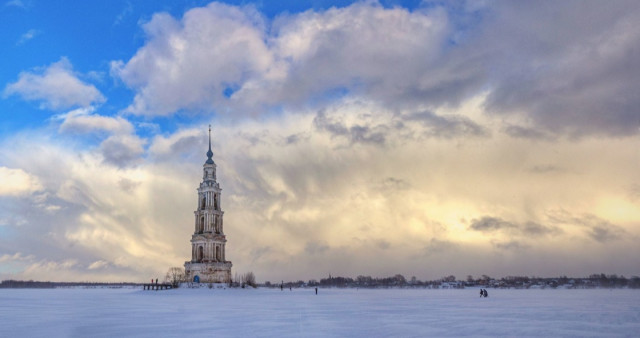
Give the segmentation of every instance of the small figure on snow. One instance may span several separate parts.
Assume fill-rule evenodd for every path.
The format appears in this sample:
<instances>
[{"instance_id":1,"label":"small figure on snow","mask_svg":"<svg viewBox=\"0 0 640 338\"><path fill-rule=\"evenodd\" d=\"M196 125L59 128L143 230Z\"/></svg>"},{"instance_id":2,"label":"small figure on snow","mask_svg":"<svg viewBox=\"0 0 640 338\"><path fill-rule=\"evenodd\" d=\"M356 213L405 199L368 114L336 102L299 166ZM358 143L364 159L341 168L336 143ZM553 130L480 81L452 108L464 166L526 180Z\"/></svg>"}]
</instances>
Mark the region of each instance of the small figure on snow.
<instances>
[{"instance_id":1,"label":"small figure on snow","mask_svg":"<svg viewBox=\"0 0 640 338\"><path fill-rule=\"evenodd\" d=\"M316 296L318 293L318 289L316 286L315 291Z\"/></svg>"},{"instance_id":2,"label":"small figure on snow","mask_svg":"<svg viewBox=\"0 0 640 338\"><path fill-rule=\"evenodd\" d=\"M482 298L484 295L484 290L482 289L480 289L480 297Z\"/></svg>"},{"instance_id":3,"label":"small figure on snow","mask_svg":"<svg viewBox=\"0 0 640 338\"><path fill-rule=\"evenodd\" d=\"M488 291L487 293L486 289L483 290L483 295L485 298L488 297Z\"/></svg>"}]
</instances>

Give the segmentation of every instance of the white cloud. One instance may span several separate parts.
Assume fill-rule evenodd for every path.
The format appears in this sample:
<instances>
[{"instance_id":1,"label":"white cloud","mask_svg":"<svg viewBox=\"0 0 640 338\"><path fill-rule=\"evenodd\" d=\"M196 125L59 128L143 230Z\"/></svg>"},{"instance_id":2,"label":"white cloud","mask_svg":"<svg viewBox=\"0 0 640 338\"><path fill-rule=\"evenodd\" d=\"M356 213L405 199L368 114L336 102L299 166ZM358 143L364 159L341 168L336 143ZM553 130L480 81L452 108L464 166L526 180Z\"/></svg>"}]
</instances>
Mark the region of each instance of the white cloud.
<instances>
[{"instance_id":1,"label":"white cloud","mask_svg":"<svg viewBox=\"0 0 640 338\"><path fill-rule=\"evenodd\" d=\"M62 109L77 106L86 107L96 103L100 103L105 101L105 97L101 94L95 86L81 81L73 71L72 66L68 59L63 57L60 61L54 63L44 69L37 69L31 72L21 72L16 82L8 84L3 91L3 96L19 95L26 100L41 101L41 108L54 109Z\"/></svg>"},{"instance_id":2,"label":"white cloud","mask_svg":"<svg viewBox=\"0 0 640 338\"><path fill-rule=\"evenodd\" d=\"M30 7L30 3L19 0L11 0L6 2L5 1L5 6L8 7L15 7L23 9L28 9L26 8Z\"/></svg>"},{"instance_id":3,"label":"white cloud","mask_svg":"<svg viewBox=\"0 0 640 338\"><path fill-rule=\"evenodd\" d=\"M0 166L0 189L0 196L18 196L32 193L42 189L42 185L38 178L21 169L14 169Z\"/></svg>"},{"instance_id":4,"label":"white cloud","mask_svg":"<svg viewBox=\"0 0 640 338\"><path fill-rule=\"evenodd\" d=\"M23 34L21 36L17 43L17 45L21 45L32 39L41 33L40 32L40 31L35 29L31 29L29 30Z\"/></svg>"},{"instance_id":5,"label":"white cloud","mask_svg":"<svg viewBox=\"0 0 640 338\"><path fill-rule=\"evenodd\" d=\"M89 270L101 269L109 265L109 263L103 260L99 260L90 264L88 267Z\"/></svg>"},{"instance_id":6,"label":"white cloud","mask_svg":"<svg viewBox=\"0 0 640 338\"><path fill-rule=\"evenodd\" d=\"M129 86L138 90L134 102L127 110L133 113L147 115L167 115L181 109L209 109L213 103L223 99L223 92L227 87L240 85L255 74L264 72L271 63L270 53L264 43L263 21L252 7L239 8L212 2L208 7L189 10L179 22L166 13L154 15L151 21L145 24L144 28L149 40L126 64L119 62L112 62L112 74L118 76Z\"/></svg>"},{"instance_id":7,"label":"white cloud","mask_svg":"<svg viewBox=\"0 0 640 338\"><path fill-rule=\"evenodd\" d=\"M12 255L10 254L5 254L0 256L0 263L7 263L14 262L29 261L33 260L34 257L32 255L26 256L20 252L16 252L16 253Z\"/></svg>"},{"instance_id":8,"label":"white cloud","mask_svg":"<svg viewBox=\"0 0 640 338\"><path fill-rule=\"evenodd\" d=\"M632 52L640 45L640 35L635 28L640 12L633 1L622 1L613 6L600 3L578 6L571 2L561 2L546 6L531 4L524 6L501 2L450 10L445 7L420 8L412 11L399 7L386 8L375 2L355 2L346 7L284 15L269 22L252 7L237 7L215 3L187 11L180 20L165 14L157 14L144 26L148 40L129 61L112 61L111 73L137 92L127 111L144 115L168 115L185 110L250 115L322 105L344 95L372 100L396 109L430 110L444 106L455 106L480 93L488 93L484 112L523 119L534 133L550 140L557 135L583 136L596 134L614 136L636 135L640 129L635 107L640 105L636 98L638 60ZM507 129L515 135L526 136L515 127ZM552 24L539 18L558 17Z\"/></svg>"},{"instance_id":9,"label":"white cloud","mask_svg":"<svg viewBox=\"0 0 640 338\"><path fill-rule=\"evenodd\" d=\"M95 111L95 107L89 107L85 108L79 108L62 115L55 117L63 121L59 128L61 132L87 133L95 131L104 131L119 134L131 134L134 130L133 125L128 121L121 117L111 117L94 114L91 114Z\"/></svg>"},{"instance_id":10,"label":"white cloud","mask_svg":"<svg viewBox=\"0 0 640 338\"><path fill-rule=\"evenodd\" d=\"M59 131L63 133L98 133L102 132L106 134L106 138L102 142L99 148L103 158L103 161L123 167L136 164L144 153L146 141L136 135L134 126L125 118L118 116L113 117L100 115L94 113L95 107L77 108L65 114L61 114L54 117L53 120L61 120Z\"/></svg>"},{"instance_id":11,"label":"white cloud","mask_svg":"<svg viewBox=\"0 0 640 338\"><path fill-rule=\"evenodd\" d=\"M125 5L125 7L116 17L113 24L115 26L120 24L129 16L133 13L133 6L131 2L127 1Z\"/></svg>"},{"instance_id":12,"label":"white cloud","mask_svg":"<svg viewBox=\"0 0 640 338\"><path fill-rule=\"evenodd\" d=\"M136 97L128 110L133 113L147 115L167 115L183 109L228 111L244 114L258 114L270 107L295 106L310 100L319 100L343 91L375 97L390 104L403 100L409 103L420 97L419 102L441 103L459 97L466 87L463 80L475 74L441 62L449 28L446 13L440 10L411 12L401 8L386 9L374 3L368 2L317 13L312 11L278 18L270 29L263 18L251 7L235 7L215 3L188 11L180 21L166 14L155 15L144 27L148 37L147 43L128 62L112 61L112 74L136 90ZM447 94L443 93L442 82L447 86Z\"/></svg>"},{"instance_id":13,"label":"white cloud","mask_svg":"<svg viewBox=\"0 0 640 338\"><path fill-rule=\"evenodd\" d=\"M387 9L372 2L360 2L344 8L333 8L323 12L308 11L304 13L279 18L274 22L269 44L276 58L276 64L261 78L250 79L239 91L235 99L240 102L258 100L257 104L299 103L311 99L319 99L328 94L345 92L358 94L388 103L404 100L412 101L417 93L423 96L423 101L442 102L448 100L442 95L433 95L443 84L454 79L447 72L449 67L441 62L444 52L442 45L446 43L449 27L447 14L440 10L411 12L400 7ZM449 95L454 96L458 88L450 88ZM458 71L457 78L466 76L462 71Z\"/></svg>"}]
</instances>

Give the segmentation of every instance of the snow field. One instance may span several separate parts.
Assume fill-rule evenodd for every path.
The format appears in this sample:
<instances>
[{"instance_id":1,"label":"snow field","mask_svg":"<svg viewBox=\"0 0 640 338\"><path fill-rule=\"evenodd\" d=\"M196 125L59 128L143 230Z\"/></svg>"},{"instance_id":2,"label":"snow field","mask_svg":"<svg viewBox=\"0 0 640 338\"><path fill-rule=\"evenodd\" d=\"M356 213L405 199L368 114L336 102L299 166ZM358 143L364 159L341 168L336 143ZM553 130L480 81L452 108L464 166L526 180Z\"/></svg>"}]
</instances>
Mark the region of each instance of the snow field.
<instances>
[{"instance_id":1,"label":"snow field","mask_svg":"<svg viewBox=\"0 0 640 338\"><path fill-rule=\"evenodd\" d=\"M489 289L489 298L480 298L478 289L449 290L399 289L320 289L317 297L313 288L288 290L272 289L213 289L204 288L160 291L144 291L137 289L0 289L0 337L272 337L355 337L496 336L611 337L640 337L640 290L499 290Z\"/></svg>"}]
</instances>

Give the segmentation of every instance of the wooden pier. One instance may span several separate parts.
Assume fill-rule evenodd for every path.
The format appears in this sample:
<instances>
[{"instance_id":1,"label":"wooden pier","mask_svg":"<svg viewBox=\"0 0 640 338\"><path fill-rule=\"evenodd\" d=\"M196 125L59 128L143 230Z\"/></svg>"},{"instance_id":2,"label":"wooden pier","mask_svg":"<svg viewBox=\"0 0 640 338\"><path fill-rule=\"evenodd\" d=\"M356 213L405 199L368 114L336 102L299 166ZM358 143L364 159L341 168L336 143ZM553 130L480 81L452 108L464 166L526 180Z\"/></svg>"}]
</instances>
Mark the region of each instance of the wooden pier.
<instances>
[{"instance_id":1,"label":"wooden pier","mask_svg":"<svg viewBox=\"0 0 640 338\"><path fill-rule=\"evenodd\" d=\"M171 284L162 284L152 283L150 284L143 284L143 290L154 290L156 291L161 290L165 290L172 289L175 287Z\"/></svg>"}]
</instances>

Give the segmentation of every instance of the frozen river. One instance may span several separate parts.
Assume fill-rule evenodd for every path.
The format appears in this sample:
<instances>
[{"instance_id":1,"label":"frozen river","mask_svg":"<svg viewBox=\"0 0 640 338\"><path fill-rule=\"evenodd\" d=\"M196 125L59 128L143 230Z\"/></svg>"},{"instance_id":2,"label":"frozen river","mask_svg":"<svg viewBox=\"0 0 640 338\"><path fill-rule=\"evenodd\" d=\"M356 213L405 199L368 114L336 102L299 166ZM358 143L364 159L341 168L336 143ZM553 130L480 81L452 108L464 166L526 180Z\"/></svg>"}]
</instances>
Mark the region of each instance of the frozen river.
<instances>
[{"instance_id":1,"label":"frozen river","mask_svg":"<svg viewBox=\"0 0 640 338\"><path fill-rule=\"evenodd\" d=\"M489 290L489 298L479 298L478 289L450 290L406 290L320 289L316 296L313 289L284 290L277 289L235 290L209 289L182 289L162 291L144 291L137 289L0 289L0 337L287 337L360 337L527 336L565 337L640 336L640 290Z\"/></svg>"}]
</instances>

